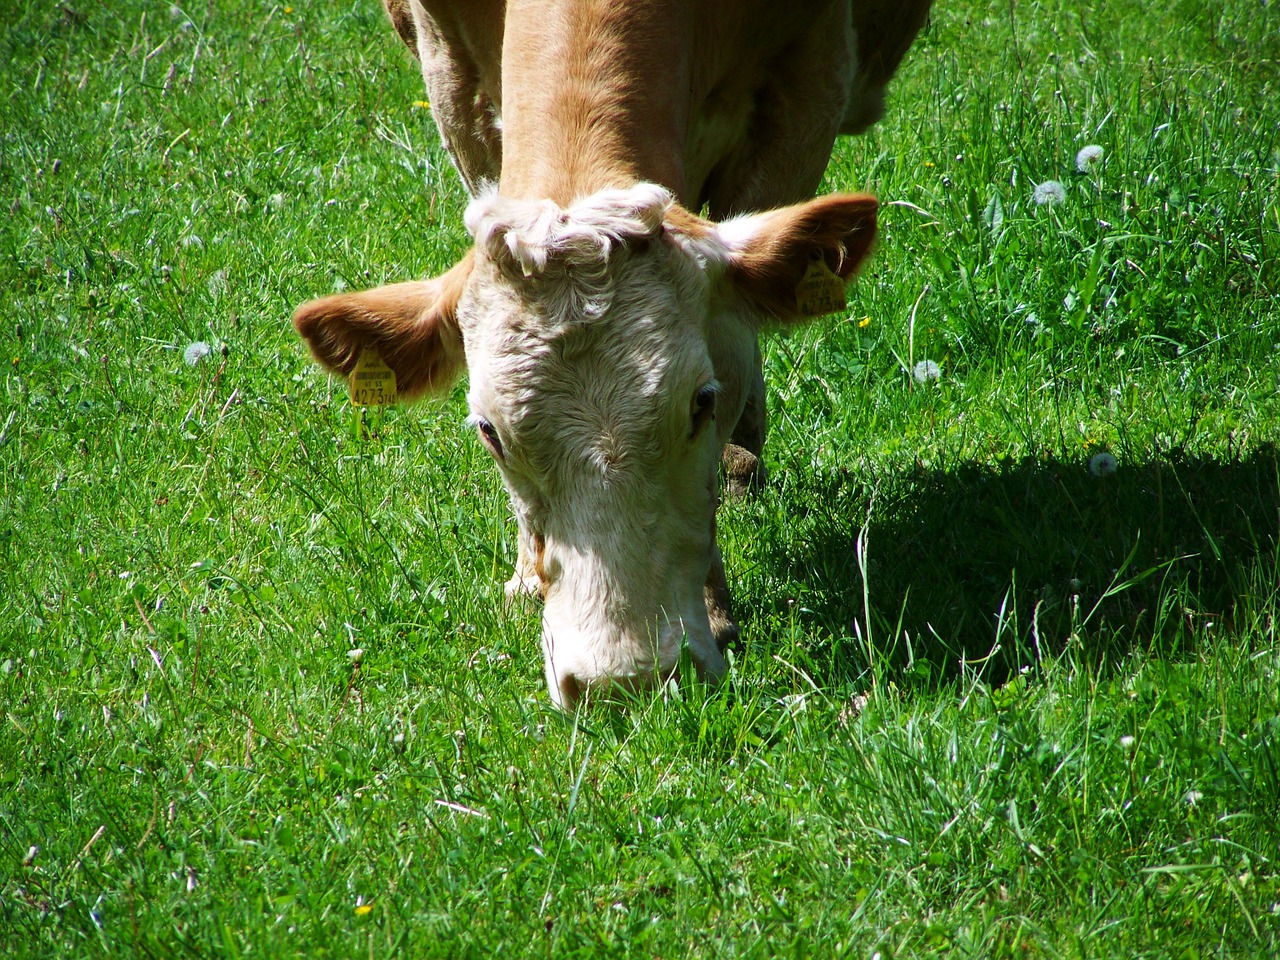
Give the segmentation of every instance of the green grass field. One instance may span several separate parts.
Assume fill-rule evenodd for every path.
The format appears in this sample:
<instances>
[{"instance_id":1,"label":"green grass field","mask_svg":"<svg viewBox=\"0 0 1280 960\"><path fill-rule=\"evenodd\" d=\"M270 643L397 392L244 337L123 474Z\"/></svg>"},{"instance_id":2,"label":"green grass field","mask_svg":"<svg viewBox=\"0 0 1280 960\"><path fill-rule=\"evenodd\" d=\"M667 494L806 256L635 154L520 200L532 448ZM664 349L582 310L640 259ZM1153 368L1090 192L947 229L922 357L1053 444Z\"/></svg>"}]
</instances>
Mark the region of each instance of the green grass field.
<instances>
[{"instance_id":1,"label":"green grass field","mask_svg":"<svg viewBox=\"0 0 1280 960\"><path fill-rule=\"evenodd\" d=\"M1276 957L1280 941L1280 6L1261 0L941 3L897 79L887 117L869 136L839 142L824 189L867 189L882 198L881 241L844 315L769 341L771 483L757 498L723 508L720 537L744 630L727 683L574 717L554 712L543 684L537 612L502 609L516 533L496 471L464 421L463 386L446 399L356 417L342 384L318 372L287 321L303 299L443 271L465 248L464 193L438 142L416 69L373 0L323 4L10 0L0 21L0 776L0 956L296 957L630 956ZM1060 182L1061 202L1036 203L1037 185ZM1077 152L1091 144L1104 152L1077 172Z\"/></svg>"}]
</instances>

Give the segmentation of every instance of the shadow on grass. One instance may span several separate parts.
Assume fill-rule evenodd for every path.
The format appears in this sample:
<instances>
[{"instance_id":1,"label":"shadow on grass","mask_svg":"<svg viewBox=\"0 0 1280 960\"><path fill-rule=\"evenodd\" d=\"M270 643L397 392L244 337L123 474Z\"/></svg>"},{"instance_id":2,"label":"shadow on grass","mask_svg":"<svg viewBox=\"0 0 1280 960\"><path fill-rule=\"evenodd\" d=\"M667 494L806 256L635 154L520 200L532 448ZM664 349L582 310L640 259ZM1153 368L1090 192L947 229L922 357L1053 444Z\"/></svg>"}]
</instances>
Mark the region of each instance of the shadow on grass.
<instances>
[{"instance_id":1,"label":"shadow on grass","mask_svg":"<svg viewBox=\"0 0 1280 960\"><path fill-rule=\"evenodd\" d=\"M1175 452L1155 461L1121 466L1112 476L1094 477L1083 463L1026 460L992 468L972 465L899 477L872 492L851 473L797 480L787 499L796 505L786 538L757 544L757 558L764 571L787 571L799 602L831 639L830 654L814 653L829 662L831 680L857 677L868 665L862 644L850 638L867 635L858 536L864 535L872 639L876 658L900 671L911 657L943 675L955 673L962 657L975 661L996 650L985 670L992 682L1042 655L1059 654L1074 631L1082 648L1095 658L1139 645L1177 646L1204 629L1247 629L1275 615L1280 585L1280 459L1271 444L1220 462Z\"/></svg>"}]
</instances>

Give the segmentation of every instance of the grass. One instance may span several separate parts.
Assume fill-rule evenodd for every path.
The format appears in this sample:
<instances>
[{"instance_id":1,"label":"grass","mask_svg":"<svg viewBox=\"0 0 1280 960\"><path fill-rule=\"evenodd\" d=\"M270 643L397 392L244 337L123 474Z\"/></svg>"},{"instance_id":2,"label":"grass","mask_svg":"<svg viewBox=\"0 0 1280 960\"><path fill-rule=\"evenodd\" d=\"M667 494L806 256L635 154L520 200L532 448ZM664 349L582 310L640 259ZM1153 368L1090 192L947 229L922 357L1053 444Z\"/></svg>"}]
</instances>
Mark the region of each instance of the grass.
<instances>
[{"instance_id":1,"label":"grass","mask_svg":"<svg viewBox=\"0 0 1280 960\"><path fill-rule=\"evenodd\" d=\"M536 613L502 610L515 533L496 473L462 423L462 395L356 420L341 385L317 373L286 322L293 305L318 294L440 272L464 250L463 192L421 107L422 83L373 0L304 11L270 3L61 5L17 0L0 29L0 361L0 950L5 956L700 955L1259 957L1280 953L1280 460L1280 18L1258 3L943 4L902 68L886 119L869 136L839 143L825 189L871 189L885 203L877 258L852 290L849 313L768 343L772 483L758 498L724 508L719 531L745 634L726 685L577 717L552 712L542 681ZM1064 203L1036 206L1034 184L1062 181ZM1086 143L1104 147L1102 162L1078 174L1074 157ZM1115 473L1095 478L1087 464L1101 450L1118 459ZM927 358L942 376L918 383L911 371ZM212 352L189 366L183 351L198 340Z\"/></svg>"}]
</instances>

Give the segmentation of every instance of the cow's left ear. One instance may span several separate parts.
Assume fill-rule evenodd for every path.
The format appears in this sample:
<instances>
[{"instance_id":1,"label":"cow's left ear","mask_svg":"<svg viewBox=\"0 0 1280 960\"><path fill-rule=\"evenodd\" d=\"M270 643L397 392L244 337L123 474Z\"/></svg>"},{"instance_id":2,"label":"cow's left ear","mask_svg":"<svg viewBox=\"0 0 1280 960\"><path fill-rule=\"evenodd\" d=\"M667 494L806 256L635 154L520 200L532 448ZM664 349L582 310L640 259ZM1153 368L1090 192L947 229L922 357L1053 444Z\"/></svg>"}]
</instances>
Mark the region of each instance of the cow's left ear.
<instances>
[{"instance_id":1,"label":"cow's left ear","mask_svg":"<svg viewBox=\"0 0 1280 960\"><path fill-rule=\"evenodd\" d=\"M727 277L739 292L780 322L792 322L844 309L844 284L850 280L870 251L876 232L878 200L868 195L834 194L773 211L729 220L715 226L715 231L728 249Z\"/></svg>"}]
</instances>

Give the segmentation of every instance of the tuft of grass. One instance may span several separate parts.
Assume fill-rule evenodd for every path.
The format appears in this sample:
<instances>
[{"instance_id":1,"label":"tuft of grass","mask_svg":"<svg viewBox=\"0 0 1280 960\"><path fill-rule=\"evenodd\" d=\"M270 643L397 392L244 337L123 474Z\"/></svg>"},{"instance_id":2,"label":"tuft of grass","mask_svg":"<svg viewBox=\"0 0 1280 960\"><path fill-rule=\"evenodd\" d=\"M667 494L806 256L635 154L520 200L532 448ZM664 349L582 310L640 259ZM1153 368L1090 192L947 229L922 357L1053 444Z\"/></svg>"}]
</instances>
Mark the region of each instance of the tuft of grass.
<instances>
[{"instance_id":1,"label":"tuft of grass","mask_svg":"<svg viewBox=\"0 0 1280 960\"><path fill-rule=\"evenodd\" d=\"M302 299L442 271L465 250L464 193L430 123L417 70L371 1L314 9L265 3L60 5L18 0L0 32L0 530L0 952L7 956L641 955L1270 956L1280 952L1280 465L1280 104L1274 4L988 3L941 4L892 87L889 114L868 136L839 143L826 186L874 191L882 200L882 237L844 315L768 341L771 485L753 500L724 506L718 529L744 631L727 679L569 716L551 710L540 673L537 611L504 609L501 586L516 551L506 500L488 458L463 428L462 392L414 408L355 414L342 384L317 373L286 321ZM1036 185L1061 183L1062 203L1036 204ZM1088 144L1104 153L1082 173L1075 157ZM1116 458L1114 473L1089 471L1100 451Z\"/></svg>"}]
</instances>

